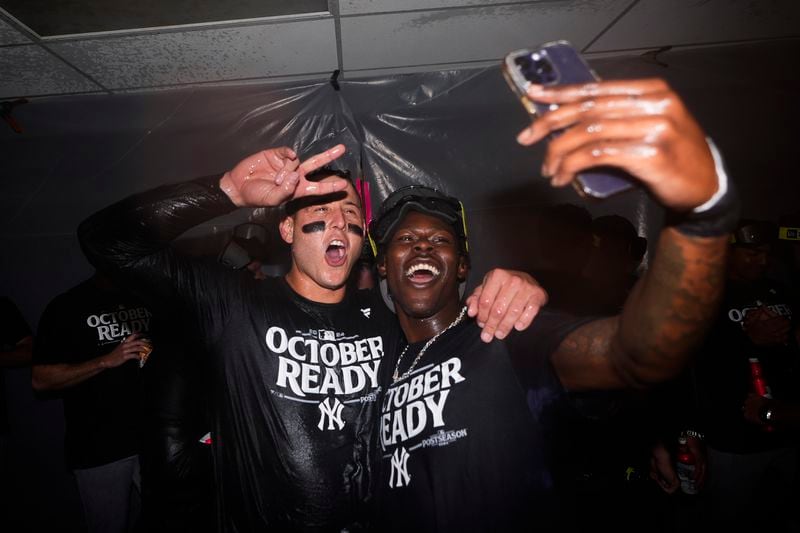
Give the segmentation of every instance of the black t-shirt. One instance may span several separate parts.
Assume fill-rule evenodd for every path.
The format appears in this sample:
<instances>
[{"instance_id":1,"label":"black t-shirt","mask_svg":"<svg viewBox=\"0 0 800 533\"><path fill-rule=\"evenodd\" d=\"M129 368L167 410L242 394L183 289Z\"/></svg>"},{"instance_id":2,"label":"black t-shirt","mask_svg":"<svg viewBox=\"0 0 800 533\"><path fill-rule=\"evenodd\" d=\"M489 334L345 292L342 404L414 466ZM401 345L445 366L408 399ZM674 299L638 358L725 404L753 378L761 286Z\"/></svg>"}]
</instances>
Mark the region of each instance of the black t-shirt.
<instances>
[{"instance_id":1,"label":"black t-shirt","mask_svg":"<svg viewBox=\"0 0 800 533\"><path fill-rule=\"evenodd\" d=\"M169 254L151 259L170 278L176 297L185 304L175 307L193 315L180 321L195 324L202 348L195 356L210 359L195 364L210 366L212 437L221 524L224 531L337 531L347 527L355 529L365 516L364 505L370 500L373 466L369 461L380 392L378 373L385 354L394 354L400 331L376 291L352 291L339 304L318 304L296 294L281 277L257 281L212 261L189 260Z\"/></svg>"},{"instance_id":2,"label":"black t-shirt","mask_svg":"<svg viewBox=\"0 0 800 533\"><path fill-rule=\"evenodd\" d=\"M537 318L533 326L512 343L497 341L487 344L480 341L480 329L469 319L441 335L429 348L411 375L389 386L383 400L379 430L381 462L378 515L378 531L510 531L544 529L550 525L548 516L550 477L546 467L541 427L526 404L526 393L519 382L509 356L509 347L514 344L526 352L525 378L528 396L538 409L562 397L564 392L546 357L574 326ZM399 374L406 371L425 343L414 343L400 362Z\"/></svg>"},{"instance_id":3,"label":"black t-shirt","mask_svg":"<svg viewBox=\"0 0 800 533\"><path fill-rule=\"evenodd\" d=\"M19 341L24 338L31 335L31 330L14 303L6 297L0 297L0 350L5 351L10 351L14 349ZM5 390L5 381L2 372L0 368L0 436L8 432L8 423Z\"/></svg>"},{"instance_id":4,"label":"black t-shirt","mask_svg":"<svg viewBox=\"0 0 800 533\"><path fill-rule=\"evenodd\" d=\"M394 354L399 331L395 317L390 316L377 291L352 291L338 304L317 304L295 294L281 278L259 282L219 264L180 256L169 249L170 242L194 226L236 208L218 187L219 175L192 181L166 186L131 197L100 212L81 223L78 232L83 250L93 264L134 280L151 302L166 299L193 316L185 322L197 325L203 354L210 358L212 387L212 431L221 529L234 532L277 531L338 531L345 527L356 531L364 503L369 501L373 474L372 453L380 392L377 372L385 355Z\"/></svg>"},{"instance_id":5,"label":"black t-shirt","mask_svg":"<svg viewBox=\"0 0 800 533\"><path fill-rule=\"evenodd\" d=\"M140 370L138 361L131 360L118 367L107 369L81 383L62 390L66 425L65 452L67 466L71 468L86 468L107 464L139 453L141 430ZM152 321L152 313L139 299L124 291L101 289L90 279L50 301L38 324L33 357L34 364L78 364L109 353L127 336L137 332L149 333ZM158 356L156 348L150 357Z\"/></svg>"},{"instance_id":6,"label":"black t-shirt","mask_svg":"<svg viewBox=\"0 0 800 533\"><path fill-rule=\"evenodd\" d=\"M695 361L695 370L700 426L705 433L708 445L719 450L735 453L750 453L795 444L798 436L782 431L765 432L762 426L745 421L741 410L746 397L753 389L749 358L759 358L765 378L774 399L797 403L800 399L800 351L792 330L786 345L769 347L754 345L742 328L743 319L749 311L758 307L760 302L777 314L788 317L796 328L797 317L793 315L792 298L785 286L770 280L763 280L751 283L728 282L719 315Z\"/></svg>"},{"instance_id":7,"label":"black t-shirt","mask_svg":"<svg viewBox=\"0 0 800 533\"><path fill-rule=\"evenodd\" d=\"M216 415L214 433L223 518L230 531L293 530L337 530L351 526L362 519L363 505L370 499L372 439L380 394L378 373L385 355L394 353L399 330L375 291L356 291L337 304L316 304L296 294L283 279L272 278L259 283L234 274L218 281L218 290L204 290L202 299L196 300L217 380Z\"/></svg>"}]
</instances>

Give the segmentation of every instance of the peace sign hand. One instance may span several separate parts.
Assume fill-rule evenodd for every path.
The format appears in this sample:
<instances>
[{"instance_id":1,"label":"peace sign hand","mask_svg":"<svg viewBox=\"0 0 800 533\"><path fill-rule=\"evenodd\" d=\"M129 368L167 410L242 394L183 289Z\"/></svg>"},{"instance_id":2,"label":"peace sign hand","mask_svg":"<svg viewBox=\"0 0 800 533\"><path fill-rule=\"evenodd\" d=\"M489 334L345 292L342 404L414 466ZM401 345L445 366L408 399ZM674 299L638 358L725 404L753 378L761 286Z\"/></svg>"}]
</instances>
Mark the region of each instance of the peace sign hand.
<instances>
[{"instance_id":1,"label":"peace sign hand","mask_svg":"<svg viewBox=\"0 0 800 533\"><path fill-rule=\"evenodd\" d=\"M220 180L220 187L228 196L234 204L240 207L271 207L278 206L290 200L304 196L329 194L344 189L346 185L346 180L338 178L322 182L313 182L306 179L307 174L328 164L345 153L345 146L340 144L300 162L295 151L286 146L267 149L247 157L241 161L231 170L225 173Z\"/></svg>"}]
</instances>

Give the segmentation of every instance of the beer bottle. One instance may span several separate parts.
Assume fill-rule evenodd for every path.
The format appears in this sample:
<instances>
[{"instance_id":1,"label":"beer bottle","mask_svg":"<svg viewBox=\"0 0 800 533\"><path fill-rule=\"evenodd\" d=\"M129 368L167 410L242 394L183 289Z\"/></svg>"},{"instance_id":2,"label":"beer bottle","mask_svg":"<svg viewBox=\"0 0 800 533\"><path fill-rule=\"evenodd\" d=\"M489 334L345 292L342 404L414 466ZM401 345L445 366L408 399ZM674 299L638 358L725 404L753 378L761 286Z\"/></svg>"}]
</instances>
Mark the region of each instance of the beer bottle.
<instances>
[{"instance_id":1,"label":"beer bottle","mask_svg":"<svg viewBox=\"0 0 800 533\"><path fill-rule=\"evenodd\" d=\"M680 487L683 493L690 495L697 494L697 489L694 477L696 466L696 459L693 453L687 443L687 438L685 434L681 434L678 440L677 462L676 467L677 472L680 482Z\"/></svg>"},{"instance_id":2,"label":"beer bottle","mask_svg":"<svg viewBox=\"0 0 800 533\"><path fill-rule=\"evenodd\" d=\"M763 375L763 370L760 361L757 357L751 357L749 360L751 375L753 392L765 398L770 399L772 398L771 390ZM763 426L765 431L772 431L775 429L771 424Z\"/></svg>"}]
</instances>

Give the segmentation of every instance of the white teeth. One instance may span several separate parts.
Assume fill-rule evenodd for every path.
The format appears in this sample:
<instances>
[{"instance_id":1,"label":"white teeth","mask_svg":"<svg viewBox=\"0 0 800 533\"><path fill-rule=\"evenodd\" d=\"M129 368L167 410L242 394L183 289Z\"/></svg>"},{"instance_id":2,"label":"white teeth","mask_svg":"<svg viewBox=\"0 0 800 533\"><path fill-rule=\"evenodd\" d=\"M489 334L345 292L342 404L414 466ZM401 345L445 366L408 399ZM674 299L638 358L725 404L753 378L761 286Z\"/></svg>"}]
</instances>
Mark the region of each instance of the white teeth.
<instances>
[{"instance_id":1,"label":"white teeth","mask_svg":"<svg viewBox=\"0 0 800 533\"><path fill-rule=\"evenodd\" d=\"M337 239L330 242L329 247L330 245L334 246L337 246L344 247L345 245L343 241Z\"/></svg>"},{"instance_id":2,"label":"white teeth","mask_svg":"<svg viewBox=\"0 0 800 533\"><path fill-rule=\"evenodd\" d=\"M410 266L405 273L406 277L411 277L415 273L420 270L426 270L431 272L434 276L438 276L440 273L439 269L432 265L421 263Z\"/></svg>"}]
</instances>

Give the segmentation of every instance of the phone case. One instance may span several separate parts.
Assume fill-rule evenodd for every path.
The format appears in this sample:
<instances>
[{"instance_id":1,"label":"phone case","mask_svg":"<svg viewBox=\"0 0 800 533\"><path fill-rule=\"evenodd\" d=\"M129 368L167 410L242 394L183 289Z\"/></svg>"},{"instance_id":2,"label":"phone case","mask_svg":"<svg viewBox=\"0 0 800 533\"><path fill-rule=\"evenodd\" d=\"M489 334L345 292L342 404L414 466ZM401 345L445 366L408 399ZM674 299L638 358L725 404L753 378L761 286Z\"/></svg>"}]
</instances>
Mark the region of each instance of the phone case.
<instances>
[{"instance_id":1,"label":"phone case","mask_svg":"<svg viewBox=\"0 0 800 533\"><path fill-rule=\"evenodd\" d=\"M503 72L507 81L531 115L543 115L551 110L550 106L536 103L527 98L527 89L531 83L546 85L558 85L584 83L600 79L568 41L553 41L531 49L517 50L507 54L503 63ZM598 198L605 198L632 188L634 184L623 170L611 167L598 167L590 171L579 174L574 183L576 189L580 194Z\"/></svg>"}]
</instances>

